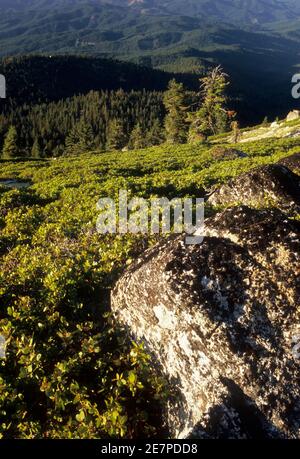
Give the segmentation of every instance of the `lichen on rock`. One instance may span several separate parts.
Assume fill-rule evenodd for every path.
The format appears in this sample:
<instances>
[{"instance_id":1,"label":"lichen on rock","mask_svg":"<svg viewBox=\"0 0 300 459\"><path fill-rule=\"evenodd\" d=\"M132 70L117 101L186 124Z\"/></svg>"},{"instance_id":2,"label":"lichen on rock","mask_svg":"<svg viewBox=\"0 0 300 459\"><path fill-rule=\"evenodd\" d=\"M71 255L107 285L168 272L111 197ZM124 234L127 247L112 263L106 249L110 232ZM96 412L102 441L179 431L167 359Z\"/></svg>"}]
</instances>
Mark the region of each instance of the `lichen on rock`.
<instances>
[{"instance_id":1,"label":"lichen on rock","mask_svg":"<svg viewBox=\"0 0 300 459\"><path fill-rule=\"evenodd\" d=\"M218 189L209 197L208 202L212 205L235 205L240 203L256 207L277 207L283 210L293 211L298 213L300 208L300 177L283 165L275 164L255 168L230 181Z\"/></svg>"},{"instance_id":2,"label":"lichen on rock","mask_svg":"<svg viewBox=\"0 0 300 459\"><path fill-rule=\"evenodd\" d=\"M280 210L256 210L241 206L220 213L206 222L205 237L202 245L186 246L184 236L172 237L149 250L127 270L118 282L112 294L112 310L118 321L124 324L134 338L145 342L155 365L161 369L175 392L165 409L170 436L181 438L192 436L200 438L300 438L300 405L299 362L293 352L293 337L300 318L300 223L289 220Z\"/></svg>"}]
</instances>

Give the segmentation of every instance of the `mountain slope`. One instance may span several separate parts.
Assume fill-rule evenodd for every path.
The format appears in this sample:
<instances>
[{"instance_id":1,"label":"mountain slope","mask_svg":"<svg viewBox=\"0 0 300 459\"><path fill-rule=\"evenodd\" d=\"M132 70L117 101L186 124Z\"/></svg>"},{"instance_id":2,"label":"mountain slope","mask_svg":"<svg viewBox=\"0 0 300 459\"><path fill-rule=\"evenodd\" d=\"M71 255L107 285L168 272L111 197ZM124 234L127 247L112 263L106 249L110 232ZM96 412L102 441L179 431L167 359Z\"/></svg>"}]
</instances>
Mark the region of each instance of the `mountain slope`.
<instances>
[{"instance_id":1,"label":"mountain slope","mask_svg":"<svg viewBox=\"0 0 300 459\"><path fill-rule=\"evenodd\" d=\"M264 46L264 38L248 35L246 43L242 32L263 32L267 29L268 33L281 32L283 26L272 27L271 21L300 20L300 3L295 0L187 0L41 0L0 0L0 56L36 52L79 52L124 57L133 56L154 55L166 48L169 55L169 47L185 49L189 47L202 49L214 47L226 49L230 46L245 46L250 49L253 42L261 40L261 45ZM272 50L278 44L274 43Z\"/></svg>"},{"instance_id":2,"label":"mountain slope","mask_svg":"<svg viewBox=\"0 0 300 459\"><path fill-rule=\"evenodd\" d=\"M77 94L84 94L92 90L117 90L121 88L126 91L143 89L161 91L166 89L168 83L175 75L157 70L135 65L131 63L91 57L71 56L27 56L15 58L7 58L0 61L0 73L6 76L7 85L8 107L11 102L19 104L62 100ZM177 79L181 80L184 84L191 86L196 83L196 78L185 75L176 75Z\"/></svg>"},{"instance_id":3,"label":"mountain slope","mask_svg":"<svg viewBox=\"0 0 300 459\"><path fill-rule=\"evenodd\" d=\"M219 21L223 21L235 23L264 23L276 21L291 20L300 15L300 6L298 0L184 0L80 0L0 0L0 12L7 12L33 10L48 11L52 9L64 9L84 4L96 8L108 6L122 8L144 14L183 15L193 17L209 17Z\"/></svg>"},{"instance_id":4,"label":"mountain slope","mask_svg":"<svg viewBox=\"0 0 300 459\"><path fill-rule=\"evenodd\" d=\"M143 0L131 1L124 0L123 4L129 4L135 7L149 11L170 14L184 15L194 17L198 16L204 18L208 16L212 19L241 24L261 24L281 20L289 20L293 19L300 14L300 3L296 0L184 0ZM113 2L121 4L122 2Z\"/></svg>"},{"instance_id":5,"label":"mountain slope","mask_svg":"<svg viewBox=\"0 0 300 459\"><path fill-rule=\"evenodd\" d=\"M271 117L283 115L297 103L291 97L291 77L300 61L298 54L298 42L300 35L300 3L295 0L237 0L141 0L41 0L0 0L1 13L0 20L0 56L35 53L52 54L82 54L125 60L171 72L194 73L209 66L221 63L231 77L233 84L232 96L237 100L235 108L243 111L242 117L246 124L260 121L266 113ZM293 26L290 31L291 23L290 19L293 14Z\"/></svg>"}]
</instances>

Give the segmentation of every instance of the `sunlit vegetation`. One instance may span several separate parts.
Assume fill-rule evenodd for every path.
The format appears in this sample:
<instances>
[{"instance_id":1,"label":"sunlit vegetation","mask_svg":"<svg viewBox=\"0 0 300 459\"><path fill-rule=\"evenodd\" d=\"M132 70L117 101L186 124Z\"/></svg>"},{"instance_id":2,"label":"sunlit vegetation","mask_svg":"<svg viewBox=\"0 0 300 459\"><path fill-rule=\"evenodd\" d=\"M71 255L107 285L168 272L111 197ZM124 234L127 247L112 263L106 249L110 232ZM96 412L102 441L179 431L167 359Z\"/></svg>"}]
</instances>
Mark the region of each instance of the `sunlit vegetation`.
<instances>
[{"instance_id":1,"label":"sunlit vegetation","mask_svg":"<svg viewBox=\"0 0 300 459\"><path fill-rule=\"evenodd\" d=\"M130 438L163 435L162 404L168 394L164 381L157 372L141 343L133 343L114 321L109 312L109 296L114 283L126 267L155 240L144 235L99 235L95 228L97 215L96 203L100 197L117 197L119 189L127 189L130 196L200 197L214 187L241 173L259 165L277 162L280 158L299 150L300 139L268 140L243 145L243 151L249 156L236 159L221 159L214 155L215 146L208 141L200 145L166 145L128 152L88 153L73 157L63 157L56 159L2 161L0 168L0 249L1 261L0 284L1 305L0 316L0 334L6 338L6 358L0 360L0 430L2 438L116 438L125 437ZM15 179L31 186L25 188L15 189L2 185L5 179Z\"/></svg>"}]
</instances>

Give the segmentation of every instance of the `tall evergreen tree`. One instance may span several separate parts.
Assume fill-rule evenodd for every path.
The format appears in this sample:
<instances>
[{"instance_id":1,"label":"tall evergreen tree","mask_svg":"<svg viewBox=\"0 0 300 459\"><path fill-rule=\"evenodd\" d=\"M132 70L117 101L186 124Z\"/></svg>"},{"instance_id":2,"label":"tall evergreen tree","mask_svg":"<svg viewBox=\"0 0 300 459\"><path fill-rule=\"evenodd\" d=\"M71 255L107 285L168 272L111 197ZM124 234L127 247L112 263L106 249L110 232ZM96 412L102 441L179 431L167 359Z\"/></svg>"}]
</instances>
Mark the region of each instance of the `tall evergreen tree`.
<instances>
[{"instance_id":1,"label":"tall evergreen tree","mask_svg":"<svg viewBox=\"0 0 300 459\"><path fill-rule=\"evenodd\" d=\"M145 148L147 145L145 134L140 124L139 123L135 125L135 126L131 132L128 147L131 149L138 149Z\"/></svg>"},{"instance_id":2,"label":"tall evergreen tree","mask_svg":"<svg viewBox=\"0 0 300 459\"><path fill-rule=\"evenodd\" d=\"M11 125L5 137L4 142L2 154L3 159L12 159L18 156L19 155L18 140L17 131L15 127Z\"/></svg>"},{"instance_id":3,"label":"tall evergreen tree","mask_svg":"<svg viewBox=\"0 0 300 459\"><path fill-rule=\"evenodd\" d=\"M160 121L157 119L155 119L152 126L146 135L146 140L147 146L158 145L159 145L164 142L165 138L163 130Z\"/></svg>"},{"instance_id":4,"label":"tall evergreen tree","mask_svg":"<svg viewBox=\"0 0 300 459\"><path fill-rule=\"evenodd\" d=\"M94 147L94 139L93 132L91 128L84 120L80 120L76 125L75 124L66 139L66 155L74 155L83 153L88 152Z\"/></svg>"},{"instance_id":5,"label":"tall evergreen tree","mask_svg":"<svg viewBox=\"0 0 300 459\"><path fill-rule=\"evenodd\" d=\"M230 117L228 113L234 113L226 111L226 98L225 91L228 84L227 76L222 69L220 65L211 71L204 77L200 80L201 84L201 105L199 110L189 115L189 119L191 123L189 131L189 141L193 142L209 135L214 135L223 132L227 129Z\"/></svg>"},{"instance_id":6,"label":"tall evergreen tree","mask_svg":"<svg viewBox=\"0 0 300 459\"><path fill-rule=\"evenodd\" d=\"M109 122L107 132L106 148L109 150L117 150L121 149L125 147L127 143L127 137L124 132L124 127L122 121L117 119L114 119Z\"/></svg>"},{"instance_id":7,"label":"tall evergreen tree","mask_svg":"<svg viewBox=\"0 0 300 459\"><path fill-rule=\"evenodd\" d=\"M184 88L182 83L177 83L175 79L174 79L169 82L168 90L165 92L163 100L165 108L167 112L167 115L165 119L165 130L166 140L171 143L185 143L187 139L188 128L187 115L187 94Z\"/></svg>"},{"instance_id":8,"label":"tall evergreen tree","mask_svg":"<svg viewBox=\"0 0 300 459\"><path fill-rule=\"evenodd\" d=\"M39 138L35 138L31 151L31 157L37 159L41 158L42 156L42 151Z\"/></svg>"}]
</instances>

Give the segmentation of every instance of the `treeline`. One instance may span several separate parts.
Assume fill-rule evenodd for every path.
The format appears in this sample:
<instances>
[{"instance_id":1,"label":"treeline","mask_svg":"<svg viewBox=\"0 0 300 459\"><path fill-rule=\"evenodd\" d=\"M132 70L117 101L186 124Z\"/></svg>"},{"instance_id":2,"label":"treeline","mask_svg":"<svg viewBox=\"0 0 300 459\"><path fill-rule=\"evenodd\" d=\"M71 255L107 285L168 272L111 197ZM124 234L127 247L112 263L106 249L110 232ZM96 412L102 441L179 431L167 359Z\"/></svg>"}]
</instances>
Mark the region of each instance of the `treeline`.
<instances>
[{"instance_id":1,"label":"treeline","mask_svg":"<svg viewBox=\"0 0 300 459\"><path fill-rule=\"evenodd\" d=\"M183 84L174 79L169 82L168 89L164 93L153 91L134 91L126 92L121 89L114 91L93 91L87 94L60 101L35 105L26 105L8 110L0 116L0 131L2 158L7 159L18 157L33 157L38 158L65 155L74 155L95 150L108 150L137 149L160 144L166 141L173 144L202 142L210 135L221 133L231 128L235 129L237 137L238 124L232 121L236 113L227 110L225 93L228 82L227 77L219 66L201 79L200 93L194 93L186 90Z\"/></svg>"},{"instance_id":2,"label":"treeline","mask_svg":"<svg viewBox=\"0 0 300 459\"><path fill-rule=\"evenodd\" d=\"M129 144L134 148L156 144L161 142L163 118L165 114L162 97L162 93L149 91L134 91L126 92L122 90L116 91L93 91L85 95L77 96L57 102L40 104L31 106L26 104L10 110L4 115L0 115L1 150L10 131L10 137L13 137L18 151L18 156L58 156L67 152L71 153L94 149L117 149L125 147Z\"/></svg>"}]
</instances>

